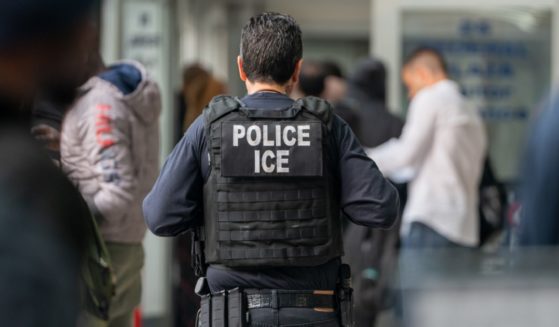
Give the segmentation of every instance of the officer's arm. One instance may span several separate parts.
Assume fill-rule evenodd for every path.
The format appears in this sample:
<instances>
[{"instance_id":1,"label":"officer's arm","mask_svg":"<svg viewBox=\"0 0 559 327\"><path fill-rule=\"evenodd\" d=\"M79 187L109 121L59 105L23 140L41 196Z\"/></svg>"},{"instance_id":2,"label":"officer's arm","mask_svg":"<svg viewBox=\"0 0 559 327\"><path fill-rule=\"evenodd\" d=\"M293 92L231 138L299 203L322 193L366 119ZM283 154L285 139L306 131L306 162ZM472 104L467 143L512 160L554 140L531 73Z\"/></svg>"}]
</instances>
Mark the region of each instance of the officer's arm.
<instances>
[{"instance_id":1,"label":"officer's arm","mask_svg":"<svg viewBox=\"0 0 559 327\"><path fill-rule=\"evenodd\" d=\"M144 201L143 206L144 215L147 226L154 234L161 236L174 236L194 227L200 223L202 217L203 185L204 181L200 168L200 158L202 154L203 132L203 120L200 118L195 121L167 159L153 188Z\"/></svg>"},{"instance_id":2,"label":"officer's arm","mask_svg":"<svg viewBox=\"0 0 559 327\"><path fill-rule=\"evenodd\" d=\"M399 217L399 196L392 184L381 174L376 165L365 153L348 125L336 116L333 130L337 140L339 151L341 198L341 207L343 212L353 222L357 224L371 227L390 228Z\"/></svg>"}]
</instances>

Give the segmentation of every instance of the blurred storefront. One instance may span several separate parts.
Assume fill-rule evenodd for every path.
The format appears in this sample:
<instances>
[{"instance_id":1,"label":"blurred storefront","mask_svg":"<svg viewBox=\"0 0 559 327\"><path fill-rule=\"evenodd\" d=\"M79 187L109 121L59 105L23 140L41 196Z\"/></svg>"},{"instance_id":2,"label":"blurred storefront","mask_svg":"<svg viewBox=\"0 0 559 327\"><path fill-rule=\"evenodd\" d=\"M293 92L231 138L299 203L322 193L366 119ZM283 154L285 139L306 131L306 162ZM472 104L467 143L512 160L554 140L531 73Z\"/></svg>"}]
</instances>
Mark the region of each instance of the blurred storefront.
<instances>
[{"instance_id":1,"label":"blurred storefront","mask_svg":"<svg viewBox=\"0 0 559 327\"><path fill-rule=\"evenodd\" d=\"M506 0L475 0L464 2L448 0L409 1L404 0L373 0L374 25L372 34L373 52L388 63L390 68L390 101L394 107L404 108L406 104L405 94L399 80L400 67L405 56L412 49L420 45L438 48L448 60L451 77L458 81L470 101L478 108L486 123L490 142L490 157L499 178L513 186L517 180L521 152L529 123L539 104L550 91L550 87L559 70L558 63L552 60L558 53L558 34L552 32L557 24L559 3L553 0L516 1Z\"/></svg>"}]
</instances>

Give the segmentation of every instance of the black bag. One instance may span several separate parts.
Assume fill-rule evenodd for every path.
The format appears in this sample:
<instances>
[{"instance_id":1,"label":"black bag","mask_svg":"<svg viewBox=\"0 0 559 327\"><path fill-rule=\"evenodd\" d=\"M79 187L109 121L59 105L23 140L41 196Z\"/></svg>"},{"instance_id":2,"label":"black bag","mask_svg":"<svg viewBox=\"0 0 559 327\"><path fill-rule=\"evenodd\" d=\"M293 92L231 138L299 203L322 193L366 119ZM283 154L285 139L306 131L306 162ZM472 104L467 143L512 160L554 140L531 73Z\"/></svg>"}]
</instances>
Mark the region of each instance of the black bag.
<instances>
[{"instance_id":1,"label":"black bag","mask_svg":"<svg viewBox=\"0 0 559 327\"><path fill-rule=\"evenodd\" d=\"M479 220L480 246L482 246L495 236L499 234L503 229L505 224L507 204L507 194L504 185L498 181L493 171L489 158L487 158L484 165L484 169L479 189Z\"/></svg>"}]
</instances>

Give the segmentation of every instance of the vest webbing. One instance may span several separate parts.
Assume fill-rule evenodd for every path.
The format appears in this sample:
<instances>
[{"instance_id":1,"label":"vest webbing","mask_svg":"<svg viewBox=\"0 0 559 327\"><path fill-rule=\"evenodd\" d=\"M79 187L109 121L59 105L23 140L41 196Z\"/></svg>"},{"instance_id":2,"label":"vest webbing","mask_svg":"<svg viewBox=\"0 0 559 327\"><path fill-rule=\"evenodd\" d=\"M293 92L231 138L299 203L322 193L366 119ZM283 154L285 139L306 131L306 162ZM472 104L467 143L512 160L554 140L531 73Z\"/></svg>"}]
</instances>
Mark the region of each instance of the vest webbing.
<instances>
[{"instance_id":1,"label":"vest webbing","mask_svg":"<svg viewBox=\"0 0 559 327\"><path fill-rule=\"evenodd\" d=\"M221 96L214 98L204 112L206 134L211 170L204 187L204 229L205 233L204 250L206 263L235 267L278 266L317 266L342 255L342 244L339 199L337 180L337 150L331 139L332 111L329 103L317 98L307 98L297 101L292 107L276 110L265 110L257 108L246 108L239 99ZM321 175L291 177L266 176L224 177L222 173L222 144L225 126L232 122L249 126L253 124L319 124L321 136ZM304 158L310 161L320 158Z\"/></svg>"}]
</instances>

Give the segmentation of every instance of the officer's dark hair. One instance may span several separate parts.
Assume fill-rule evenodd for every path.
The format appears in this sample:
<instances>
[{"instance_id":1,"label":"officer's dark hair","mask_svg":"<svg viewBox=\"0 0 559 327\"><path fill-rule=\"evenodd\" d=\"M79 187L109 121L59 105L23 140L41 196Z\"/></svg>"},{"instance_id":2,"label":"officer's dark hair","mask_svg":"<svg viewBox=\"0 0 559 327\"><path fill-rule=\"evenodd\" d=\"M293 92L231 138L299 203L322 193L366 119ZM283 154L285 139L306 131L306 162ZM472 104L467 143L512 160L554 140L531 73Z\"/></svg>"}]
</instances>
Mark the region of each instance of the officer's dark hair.
<instances>
[{"instance_id":1,"label":"officer's dark hair","mask_svg":"<svg viewBox=\"0 0 559 327\"><path fill-rule=\"evenodd\" d=\"M276 83L280 85L287 83L295 71L297 64L302 57L303 50L301 29L296 22L291 16L272 12L266 12L251 18L247 24L242 28L240 55L243 62L243 69L250 81L257 82Z\"/></svg>"},{"instance_id":2,"label":"officer's dark hair","mask_svg":"<svg viewBox=\"0 0 559 327\"><path fill-rule=\"evenodd\" d=\"M409 54L406 57L404 61L404 67L408 67L419 63L425 66L433 71L440 71L446 75L448 73L447 64L441 52L435 48L426 46L422 46L415 49Z\"/></svg>"}]
</instances>

